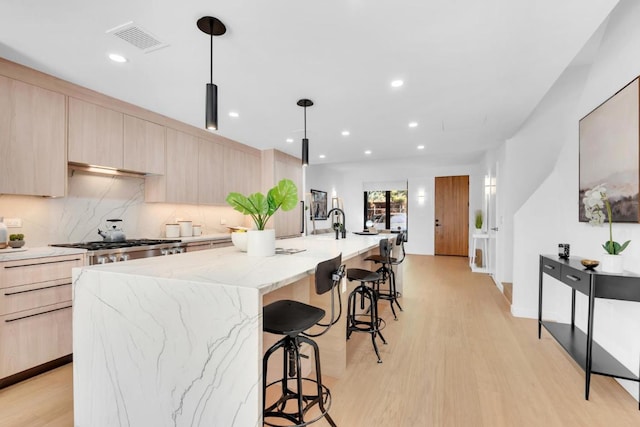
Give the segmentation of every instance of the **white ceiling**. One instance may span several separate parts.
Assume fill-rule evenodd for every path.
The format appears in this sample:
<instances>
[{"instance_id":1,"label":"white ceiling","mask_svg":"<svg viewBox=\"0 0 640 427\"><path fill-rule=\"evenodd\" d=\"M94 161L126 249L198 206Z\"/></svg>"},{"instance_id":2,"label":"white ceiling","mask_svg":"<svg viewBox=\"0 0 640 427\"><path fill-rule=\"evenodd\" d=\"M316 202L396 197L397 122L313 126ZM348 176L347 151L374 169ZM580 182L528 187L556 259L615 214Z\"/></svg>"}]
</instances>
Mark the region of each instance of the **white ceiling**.
<instances>
[{"instance_id":1,"label":"white ceiling","mask_svg":"<svg viewBox=\"0 0 640 427\"><path fill-rule=\"evenodd\" d=\"M300 157L304 110L296 105L297 99L310 98L316 104L306 110L311 164L426 156L430 159L474 156L499 145L512 135L616 4L615 0L239 0L107 0L0 0L0 56L198 127L204 128L205 83L209 81L209 38L195 26L201 16L215 16L225 23L228 33L214 39L214 81L219 87L219 134L258 148L276 148ZM170 46L147 54L105 31L131 21ZM125 55L130 62L116 65L106 57L111 51ZM400 78L406 83L401 88L391 88L390 81ZM230 110L240 113L238 119L227 116ZM412 120L420 123L415 129L407 126ZM350 130L350 136L343 137L341 131Z\"/></svg>"}]
</instances>

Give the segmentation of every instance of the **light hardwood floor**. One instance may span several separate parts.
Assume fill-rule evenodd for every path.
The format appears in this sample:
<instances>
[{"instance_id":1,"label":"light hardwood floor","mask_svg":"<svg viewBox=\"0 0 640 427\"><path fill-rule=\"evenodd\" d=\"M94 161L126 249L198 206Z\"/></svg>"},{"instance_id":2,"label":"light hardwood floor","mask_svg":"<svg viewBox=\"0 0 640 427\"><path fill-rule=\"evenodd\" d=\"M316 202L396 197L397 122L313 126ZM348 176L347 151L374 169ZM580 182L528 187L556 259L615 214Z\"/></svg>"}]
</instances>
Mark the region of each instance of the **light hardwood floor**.
<instances>
[{"instance_id":1,"label":"light hardwood floor","mask_svg":"<svg viewBox=\"0 0 640 427\"><path fill-rule=\"evenodd\" d=\"M610 377L592 376L590 401L584 401L584 373L545 331L538 341L536 320L512 318L502 295L488 276L469 272L467 259L455 257L410 256L405 260L403 309L398 321L393 321L387 302L381 302L382 316L388 321L384 334L390 344L379 346L384 363L377 364L368 336L360 333L349 341L349 362L347 374L339 379L328 379L334 401L330 413L340 427L412 426L639 426L640 422L639 404ZM59 369L0 391L0 425L4 427L72 427L72 377L71 364ZM313 425L323 426L328 424L322 420Z\"/></svg>"}]
</instances>

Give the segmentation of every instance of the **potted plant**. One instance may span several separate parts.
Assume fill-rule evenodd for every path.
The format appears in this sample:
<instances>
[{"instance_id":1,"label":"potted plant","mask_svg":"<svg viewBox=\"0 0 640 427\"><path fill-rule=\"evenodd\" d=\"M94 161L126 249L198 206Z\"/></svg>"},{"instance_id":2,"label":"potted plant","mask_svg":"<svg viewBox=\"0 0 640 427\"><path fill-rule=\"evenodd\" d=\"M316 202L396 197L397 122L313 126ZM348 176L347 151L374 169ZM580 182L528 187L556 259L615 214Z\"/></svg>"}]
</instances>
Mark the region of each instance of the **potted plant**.
<instances>
[{"instance_id":1,"label":"potted plant","mask_svg":"<svg viewBox=\"0 0 640 427\"><path fill-rule=\"evenodd\" d=\"M603 255L602 270L606 272L615 273L623 273L623 260L620 254L626 249L630 242L629 240L621 244L613 240L612 231L612 211L610 203L607 196L607 191L603 184L599 184L592 189L586 191L583 200L585 210L585 214L591 225L599 225L603 224L605 217L604 212L605 208L609 224L609 240L605 242L602 246L607 253Z\"/></svg>"},{"instance_id":2,"label":"potted plant","mask_svg":"<svg viewBox=\"0 0 640 427\"><path fill-rule=\"evenodd\" d=\"M278 210L289 211L295 208L298 204L297 188L293 181L287 179L283 179L268 191L266 196L259 192L246 196L236 192L229 193L226 199L227 203L237 211L250 216L253 220L257 230L248 230L248 237L247 254L253 256L269 256L275 254L275 229L265 230L268 221Z\"/></svg>"},{"instance_id":3,"label":"potted plant","mask_svg":"<svg viewBox=\"0 0 640 427\"><path fill-rule=\"evenodd\" d=\"M25 243L23 234L10 234L9 239L9 246L13 248L18 248L22 247Z\"/></svg>"},{"instance_id":4,"label":"potted plant","mask_svg":"<svg viewBox=\"0 0 640 427\"><path fill-rule=\"evenodd\" d=\"M480 231L482 229L483 223L483 214L482 210L479 209L475 211L475 225L476 231Z\"/></svg>"}]
</instances>

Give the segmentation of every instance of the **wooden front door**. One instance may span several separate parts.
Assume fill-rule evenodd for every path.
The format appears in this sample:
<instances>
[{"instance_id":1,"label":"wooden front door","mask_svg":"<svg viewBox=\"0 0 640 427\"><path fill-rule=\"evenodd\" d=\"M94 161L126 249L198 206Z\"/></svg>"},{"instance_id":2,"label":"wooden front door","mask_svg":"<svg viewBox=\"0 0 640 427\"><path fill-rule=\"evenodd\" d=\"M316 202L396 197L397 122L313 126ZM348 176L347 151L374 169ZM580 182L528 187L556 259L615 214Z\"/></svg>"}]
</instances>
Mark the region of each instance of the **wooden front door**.
<instances>
[{"instance_id":1,"label":"wooden front door","mask_svg":"<svg viewBox=\"0 0 640 427\"><path fill-rule=\"evenodd\" d=\"M469 176L464 176L435 177L435 255L468 256L469 228Z\"/></svg>"}]
</instances>

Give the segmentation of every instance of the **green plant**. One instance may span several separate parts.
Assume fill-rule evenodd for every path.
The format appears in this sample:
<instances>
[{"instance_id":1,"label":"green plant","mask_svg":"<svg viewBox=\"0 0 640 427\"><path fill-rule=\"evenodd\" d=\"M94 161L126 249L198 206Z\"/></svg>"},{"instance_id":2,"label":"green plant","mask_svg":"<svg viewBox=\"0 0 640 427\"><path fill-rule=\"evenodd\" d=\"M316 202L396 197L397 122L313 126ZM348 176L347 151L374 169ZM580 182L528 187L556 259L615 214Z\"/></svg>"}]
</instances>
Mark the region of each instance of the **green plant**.
<instances>
[{"instance_id":1,"label":"green plant","mask_svg":"<svg viewBox=\"0 0 640 427\"><path fill-rule=\"evenodd\" d=\"M269 190L266 196L259 192L246 196L236 192L229 193L226 199L227 203L237 211L251 216L258 230L263 230L271 216L280 208L284 211L289 211L295 208L298 203L297 188L293 181L286 179L282 179L278 184Z\"/></svg>"},{"instance_id":2,"label":"green plant","mask_svg":"<svg viewBox=\"0 0 640 427\"><path fill-rule=\"evenodd\" d=\"M482 210L476 210L475 213L475 228L477 229L481 229L483 225L483 214Z\"/></svg>"},{"instance_id":3,"label":"green plant","mask_svg":"<svg viewBox=\"0 0 640 427\"><path fill-rule=\"evenodd\" d=\"M9 239L11 241L19 241L24 240L24 235L22 234L10 234Z\"/></svg>"},{"instance_id":4,"label":"green plant","mask_svg":"<svg viewBox=\"0 0 640 427\"><path fill-rule=\"evenodd\" d=\"M622 245L612 239L612 211L610 203L607 196L607 191L603 184L599 184L591 190L587 190L583 199L583 203L585 208L585 214L588 219L590 224L596 225L600 225L605 221L604 209L606 209L609 226L609 240L605 242L602 246L608 254L615 255L620 254L629 244L631 240L625 241Z\"/></svg>"}]
</instances>

